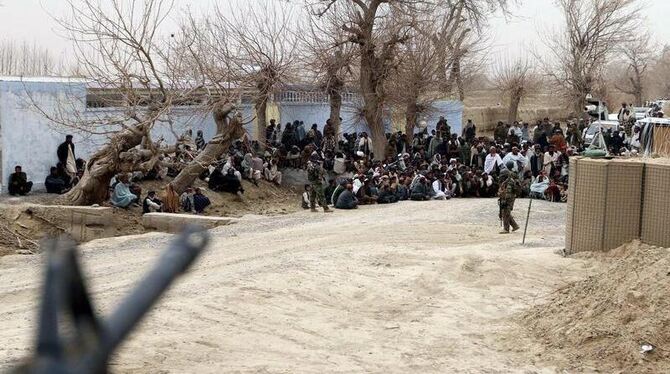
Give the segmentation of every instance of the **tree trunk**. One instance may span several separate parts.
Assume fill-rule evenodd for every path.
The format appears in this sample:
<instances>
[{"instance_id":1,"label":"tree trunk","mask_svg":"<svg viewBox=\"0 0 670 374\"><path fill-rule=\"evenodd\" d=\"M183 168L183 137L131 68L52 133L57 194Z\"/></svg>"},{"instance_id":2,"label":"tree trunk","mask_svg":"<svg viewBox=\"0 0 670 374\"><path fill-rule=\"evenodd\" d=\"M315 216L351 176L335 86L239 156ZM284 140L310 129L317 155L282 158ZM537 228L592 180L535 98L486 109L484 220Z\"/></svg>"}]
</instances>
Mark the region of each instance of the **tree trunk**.
<instances>
[{"instance_id":1,"label":"tree trunk","mask_svg":"<svg viewBox=\"0 0 670 374\"><path fill-rule=\"evenodd\" d=\"M387 142L385 130L383 123L383 107L375 100L370 100L370 102L366 102L364 108L364 116L370 130L370 136L372 139L372 146L375 160L379 160L383 159Z\"/></svg>"},{"instance_id":2,"label":"tree trunk","mask_svg":"<svg viewBox=\"0 0 670 374\"><path fill-rule=\"evenodd\" d=\"M226 119L228 115L235 107L229 103L218 105L213 111L213 115L217 126L217 133L214 137L197 157L182 169L172 182L173 188L177 194L181 194L187 187L191 186L196 179L213 163L217 161L229 148L232 143L244 135L244 130L242 126L242 121L237 117L234 118L226 125Z\"/></svg>"},{"instance_id":3,"label":"tree trunk","mask_svg":"<svg viewBox=\"0 0 670 374\"><path fill-rule=\"evenodd\" d=\"M123 163L120 157L122 153L126 152L141 144L143 138L148 130L148 124L143 123L133 127L125 129L114 135L104 147L95 153L87 163L85 169L84 174L78 184L64 196L67 201L73 205L84 205L99 204L103 202L107 199L109 183L113 176L120 172L133 170L124 170Z\"/></svg>"},{"instance_id":4,"label":"tree trunk","mask_svg":"<svg viewBox=\"0 0 670 374\"><path fill-rule=\"evenodd\" d=\"M518 95L512 94L510 97L510 103L508 115L508 122L509 124L513 124L517 120L519 107L521 99L522 98Z\"/></svg>"},{"instance_id":5,"label":"tree trunk","mask_svg":"<svg viewBox=\"0 0 670 374\"><path fill-rule=\"evenodd\" d=\"M256 140L258 140L261 147L263 147L265 143L266 137L267 115L267 111L268 95L264 93L259 93L259 96L255 103L255 107L257 123L257 136Z\"/></svg>"},{"instance_id":6,"label":"tree trunk","mask_svg":"<svg viewBox=\"0 0 670 374\"><path fill-rule=\"evenodd\" d=\"M339 138L341 123L340 119L341 115L342 99L342 91L343 85L333 84L328 91L329 95L330 114L329 118L332 126L333 126L336 138L337 139Z\"/></svg>"},{"instance_id":7,"label":"tree trunk","mask_svg":"<svg viewBox=\"0 0 670 374\"><path fill-rule=\"evenodd\" d=\"M408 137L408 139L412 139L413 133L417 123L418 108L415 100L407 102L406 110L405 115L406 113L406 120L405 133Z\"/></svg>"},{"instance_id":8,"label":"tree trunk","mask_svg":"<svg viewBox=\"0 0 670 374\"><path fill-rule=\"evenodd\" d=\"M362 47L360 62L360 85L364 102L363 113L367 123L372 139L373 152L376 159L382 159L385 152L386 142L385 128L383 122L383 109L385 94L380 75L384 72L378 71L379 62L374 54L374 49L367 47Z\"/></svg>"}]
</instances>

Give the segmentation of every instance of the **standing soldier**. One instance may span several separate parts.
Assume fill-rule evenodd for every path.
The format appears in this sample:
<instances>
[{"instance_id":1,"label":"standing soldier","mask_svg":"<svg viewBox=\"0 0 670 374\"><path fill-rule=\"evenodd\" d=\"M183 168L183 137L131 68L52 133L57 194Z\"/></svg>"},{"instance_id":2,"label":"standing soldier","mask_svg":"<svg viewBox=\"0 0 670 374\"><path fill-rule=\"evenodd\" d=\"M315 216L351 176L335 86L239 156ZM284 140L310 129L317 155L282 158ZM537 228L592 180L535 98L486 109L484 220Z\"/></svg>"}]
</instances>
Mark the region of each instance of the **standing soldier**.
<instances>
[{"instance_id":1,"label":"standing soldier","mask_svg":"<svg viewBox=\"0 0 670 374\"><path fill-rule=\"evenodd\" d=\"M312 212L317 212L316 205L317 199L320 206L323 207L325 213L329 213L333 212L328 207L328 205L324 196L324 190L323 185L325 172L322 166L320 157L315 150L310 156L307 169L308 178L312 186L312 190L310 196L310 207Z\"/></svg>"},{"instance_id":2,"label":"standing soldier","mask_svg":"<svg viewBox=\"0 0 670 374\"><path fill-rule=\"evenodd\" d=\"M512 215L515 200L521 189L521 185L516 172L512 171L514 166L512 162L508 162L507 165L508 173L505 180L501 180L499 192L499 207L500 211L499 216L503 224L503 231L499 232L502 234L509 234L510 226L512 227L512 231L517 231L519 227Z\"/></svg>"}]
</instances>

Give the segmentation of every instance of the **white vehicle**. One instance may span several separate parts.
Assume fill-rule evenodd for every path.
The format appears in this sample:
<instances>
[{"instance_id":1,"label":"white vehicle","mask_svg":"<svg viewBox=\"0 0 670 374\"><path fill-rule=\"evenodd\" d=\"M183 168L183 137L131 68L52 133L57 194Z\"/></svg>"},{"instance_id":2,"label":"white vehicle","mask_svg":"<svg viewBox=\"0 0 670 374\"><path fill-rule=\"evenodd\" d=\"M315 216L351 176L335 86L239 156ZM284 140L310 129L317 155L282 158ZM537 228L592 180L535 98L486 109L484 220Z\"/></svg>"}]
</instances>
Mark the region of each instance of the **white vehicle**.
<instances>
[{"instance_id":1,"label":"white vehicle","mask_svg":"<svg viewBox=\"0 0 670 374\"><path fill-rule=\"evenodd\" d=\"M582 132L582 137L586 146L590 145L598 132L600 131L604 132L610 129L613 131L619 130L620 125L616 117L616 114L610 116L605 102L591 97L587 97L586 102L585 111L593 118L593 122ZM614 116L613 120L609 117Z\"/></svg>"},{"instance_id":2,"label":"white vehicle","mask_svg":"<svg viewBox=\"0 0 670 374\"><path fill-rule=\"evenodd\" d=\"M619 130L621 126L618 121L604 121L596 121L592 123L586 128L583 131L582 137L585 145L590 145L596 135L599 131L603 132L603 133L611 129L613 132Z\"/></svg>"}]
</instances>

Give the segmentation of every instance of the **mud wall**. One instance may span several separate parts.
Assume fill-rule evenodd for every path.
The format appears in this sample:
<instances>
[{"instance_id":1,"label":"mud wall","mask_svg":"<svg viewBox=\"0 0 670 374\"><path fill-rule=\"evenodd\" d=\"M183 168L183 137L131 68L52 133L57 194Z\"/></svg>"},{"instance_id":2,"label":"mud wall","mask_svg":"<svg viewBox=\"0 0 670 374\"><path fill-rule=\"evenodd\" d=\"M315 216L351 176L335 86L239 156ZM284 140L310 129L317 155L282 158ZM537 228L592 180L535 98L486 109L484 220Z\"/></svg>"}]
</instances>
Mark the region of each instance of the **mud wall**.
<instances>
[{"instance_id":1,"label":"mud wall","mask_svg":"<svg viewBox=\"0 0 670 374\"><path fill-rule=\"evenodd\" d=\"M507 122L508 118L508 106L470 107L465 106L463 113L463 122L472 119L477 126L478 133L485 135L492 133L498 121ZM565 109L557 107L553 108L519 109L518 120L534 124L538 119L549 118L553 121L559 120L563 121L566 114Z\"/></svg>"},{"instance_id":2,"label":"mud wall","mask_svg":"<svg viewBox=\"0 0 670 374\"><path fill-rule=\"evenodd\" d=\"M668 227L670 220L670 196L663 190L670 182L670 165L649 164L641 161L619 160L600 160L575 157L570 160L570 176L566 231L566 249L568 253L587 251L608 251L636 238L653 245L670 246L670 231Z\"/></svg>"}]
</instances>

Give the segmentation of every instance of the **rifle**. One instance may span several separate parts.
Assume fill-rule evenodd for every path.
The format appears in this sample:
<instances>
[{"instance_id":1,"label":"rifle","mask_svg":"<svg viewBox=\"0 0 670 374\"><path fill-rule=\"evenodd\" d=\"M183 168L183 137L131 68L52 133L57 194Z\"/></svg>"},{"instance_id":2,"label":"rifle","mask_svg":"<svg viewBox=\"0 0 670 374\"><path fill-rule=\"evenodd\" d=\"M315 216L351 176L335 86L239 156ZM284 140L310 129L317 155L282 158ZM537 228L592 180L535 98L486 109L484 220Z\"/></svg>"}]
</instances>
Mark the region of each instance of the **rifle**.
<instances>
[{"instance_id":1,"label":"rifle","mask_svg":"<svg viewBox=\"0 0 670 374\"><path fill-rule=\"evenodd\" d=\"M207 232L188 226L171 244L161 257L157 264L106 320L96 316L79 264L76 245L73 241L63 238L46 242L48 254L42 300L38 318L37 341L34 355L24 364L15 369L15 373L45 374L50 373L66 374L93 373L106 373L110 356L175 279L186 271L206 246L209 240ZM65 321L68 316L73 328L71 336L62 336L59 322Z\"/></svg>"}]
</instances>

